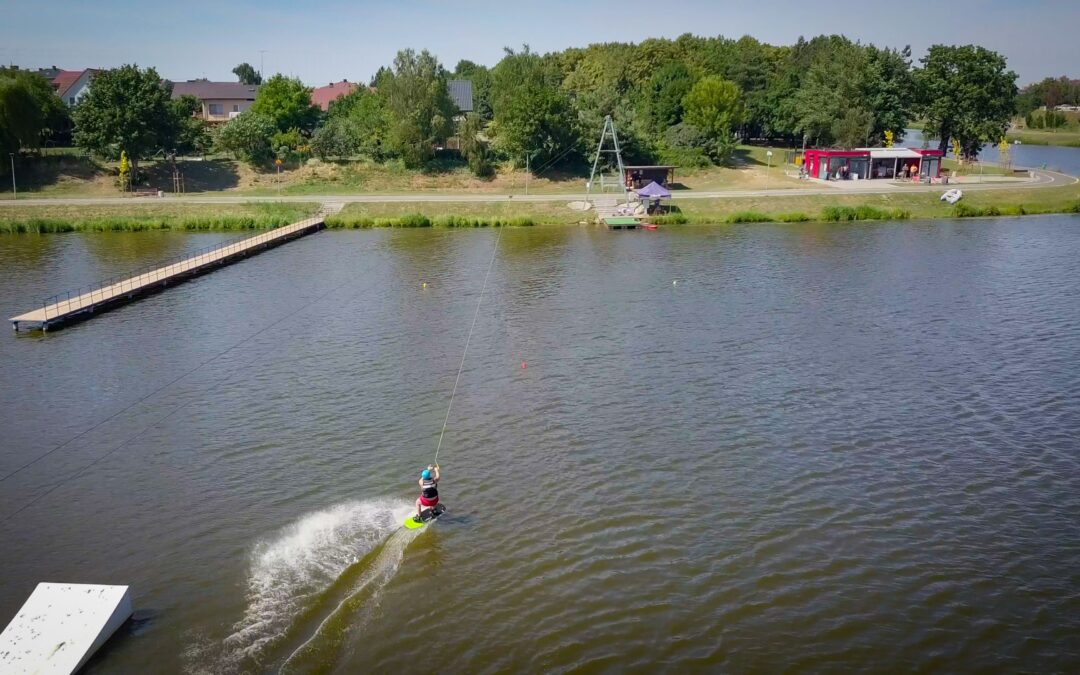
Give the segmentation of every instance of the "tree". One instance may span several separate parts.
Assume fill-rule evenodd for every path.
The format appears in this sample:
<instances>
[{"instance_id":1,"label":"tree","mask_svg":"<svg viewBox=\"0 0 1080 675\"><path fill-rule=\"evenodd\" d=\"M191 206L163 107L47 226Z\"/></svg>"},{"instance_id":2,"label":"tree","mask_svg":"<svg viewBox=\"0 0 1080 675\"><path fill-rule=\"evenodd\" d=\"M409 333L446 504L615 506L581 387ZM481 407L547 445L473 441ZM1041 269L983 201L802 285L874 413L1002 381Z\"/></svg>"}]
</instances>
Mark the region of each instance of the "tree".
<instances>
[{"instance_id":1,"label":"tree","mask_svg":"<svg viewBox=\"0 0 1080 675\"><path fill-rule=\"evenodd\" d=\"M356 140L350 132L345 118L331 118L313 134L310 145L314 155L324 160L335 158L349 158L357 153L357 145Z\"/></svg>"},{"instance_id":2,"label":"tree","mask_svg":"<svg viewBox=\"0 0 1080 675\"><path fill-rule=\"evenodd\" d=\"M215 145L219 150L233 153L237 158L254 165L262 164L273 158L273 149L270 141L278 131L272 118L267 115L249 109L229 121L218 130Z\"/></svg>"},{"instance_id":3,"label":"tree","mask_svg":"<svg viewBox=\"0 0 1080 675\"><path fill-rule=\"evenodd\" d=\"M419 53L409 49L398 52L394 60L393 69L384 73L378 86L380 95L384 96L389 114L389 143L394 152L399 155L409 168L419 168L433 157L435 146L445 141L452 132L452 121L456 108L448 94L446 72L435 57L425 50Z\"/></svg>"},{"instance_id":4,"label":"tree","mask_svg":"<svg viewBox=\"0 0 1080 675\"><path fill-rule=\"evenodd\" d=\"M390 153L388 139L390 123L385 96L363 86L329 104L326 124L313 137L313 150L321 157L335 156L340 157L360 154L370 159L379 160L385 159Z\"/></svg>"},{"instance_id":5,"label":"tree","mask_svg":"<svg viewBox=\"0 0 1080 675\"><path fill-rule=\"evenodd\" d=\"M683 118L683 100L694 85L694 77L684 63L675 61L666 65L652 75L645 88L647 116L653 129L658 132L662 132L668 128L681 122Z\"/></svg>"},{"instance_id":6,"label":"tree","mask_svg":"<svg viewBox=\"0 0 1080 675\"><path fill-rule=\"evenodd\" d=\"M524 164L526 152L532 155L534 166L571 159L579 146L574 109L569 99L559 86L561 76L556 63L550 60L544 60L526 46L520 53L506 48L506 55L493 69L493 91L494 121L491 129L497 149L518 164Z\"/></svg>"},{"instance_id":7,"label":"tree","mask_svg":"<svg viewBox=\"0 0 1080 675\"><path fill-rule=\"evenodd\" d=\"M474 112L468 114L459 126L457 134L461 141L461 151L467 162L470 169L475 176L482 178L487 178L494 175L494 166L491 161L489 145L482 136L483 130L483 123L480 115Z\"/></svg>"},{"instance_id":8,"label":"tree","mask_svg":"<svg viewBox=\"0 0 1080 675\"><path fill-rule=\"evenodd\" d=\"M330 103L326 122L313 135L311 145L312 152L322 159L350 157L358 154L377 161L385 159L388 155L388 134L389 122L384 97L363 86Z\"/></svg>"},{"instance_id":9,"label":"tree","mask_svg":"<svg viewBox=\"0 0 1080 675\"><path fill-rule=\"evenodd\" d=\"M735 128L742 123L745 113L742 102L742 94L736 83L714 76L709 76L698 81L683 99L684 117L685 121L700 130L712 143L710 155L714 162L720 163L728 160L734 148L733 133Z\"/></svg>"},{"instance_id":10,"label":"tree","mask_svg":"<svg viewBox=\"0 0 1080 675\"><path fill-rule=\"evenodd\" d=\"M959 139L962 156L969 159L976 157L983 143L996 141L1003 135L1016 108L1017 89L1016 84L1017 75L1007 69L1005 58L995 52L974 45L960 46L933 45L922 61L923 67L915 72L921 110L926 122L924 133L940 138L940 149L945 151L953 138Z\"/></svg>"},{"instance_id":11,"label":"tree","mask_svg":"<svg viewBox=\"0 0 1080 675\"><path fill-rule=\"evenodd\" d=\"M859 107L852 107L845 111L843 116L834 121L831 131L832 136L839 147L846 149L861 147L866 147L873 128L873 114L869 111Z\"/></svg>"},{"instance_id":12,"label":"tree","mask_svg":"<svg viewBox=\"0 0 1080 675\"><path fill-rule=\"evenodd\" d=\"M87 93L74 110L75 133L74 140L78 146L107 157L114 158L125 152L132 166L132 177L138 177L138 160L157 151L174 134L175 122L170 105L171 84L164 82L153 68L141 69L136 65L126 65L116 69L99 73L94 79Z\"/></svg>"},{"instance_id":13,"label":"tree","mask_svg":"<svg viewBox=\"0 0 1080 675\"><path fill-rule=\"evenodd\" d=\"M121 151L119 167L119 180L118 180L121 191L126 191L130 185L130 165L125 152Z\"/></svg>"},{"instance_id":14,"label":"tree","mask_svg":"<svg viewBox=\"0 0 1080 675\"><path fill-rule=\"evenodd\" d=\"M168 135L163 140L163 145L166 150L177 153L204 152L211 144L208 126L206 121L196 116L196 112L201 111L202 104L194 95L183 95L169 102L170 114L172 121L172 126Z\"/></svg>"},{"instance_id":15,"label":"tree","mask_svg":"<svg viewBox=\"0 0 1080 675\"><path fill-rule=\"evenodd\" d=\"M295 128L305 133L309 133L315 128L320 116L320 109L311 102L311 88L304 86L300 80L277 74L260 87L250 110L269 117L274 123L278 130L283 132Z\"/></svg>"},{"instance_id":16,"label":"tree","mask_svg":"<svg viewBox=\"0 0 1080 675\"><path fill-rule=\"evenodd\" d=\"M44 125L44 115L32 92L24 83L10 77L0 76L0 151L5 159L11 153L16 153L23 148L36 148L40 142L41 132Z\"/></svg>"},{"instance_id":17,"label":"tree","mask_svg":"<svg viewBox=\"0 0 1080 675\"><path fill-rule=\"evenodd\" d=\"M50 82L38 73L14 68L6 69L0 68L0 78L11 78L21 85L32 96L40 112L40 121L39 140L23 144L26 148L35 148L49 139L54 140L69 133L71 128L71 119L69 109L55 93Z\"/></svg>"},{"instance_id":18,"label":"tree","mask_svg":"<svg viewBox=\"0 0 1080 675\"><path fill-rule=\"evenodd\" d=\"M260 85L262 82L262 75L249 64L245 62L235 67L232 71L238 78L239 82L246 85Z\"/></svg>"},{"instance_id":19,"label":"tree","mask_svg":"<svg viewBox=\"0 0 1080 675\"><path fill-rule=\"evenodd\" d=\"M299 161L307 146L305 139L297 128L282 132L276 132L270 139L271 147L276 158L284 161L291 160Z\"/></svg>"},{"instance_id":20,"label":"tree","mask_svg":"<svg viewBox=\"0 0 1080 675\"><path fill-rule=\"evenodd\" d=\"M662 154L663 161L672 163L687 167L705 167L712 163L709 155L714 143L700 129L693 125L681 122L668 128L665 132L663 138L665 148Z\"/></svg>"}]
</instances>

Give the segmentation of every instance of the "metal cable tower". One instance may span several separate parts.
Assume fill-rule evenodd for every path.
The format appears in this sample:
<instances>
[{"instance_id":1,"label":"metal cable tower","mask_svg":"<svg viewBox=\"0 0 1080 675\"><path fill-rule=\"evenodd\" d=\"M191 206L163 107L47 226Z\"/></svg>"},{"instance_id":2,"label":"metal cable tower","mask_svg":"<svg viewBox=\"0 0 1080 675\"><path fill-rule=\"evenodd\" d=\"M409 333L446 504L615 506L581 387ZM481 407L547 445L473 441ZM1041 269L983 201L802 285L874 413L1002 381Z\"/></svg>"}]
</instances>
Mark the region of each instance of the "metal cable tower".
<instances>
[{"instance_id":1,"label":"metal cable tower","mask_svg":"<svg viewBox=\"0 0 1080 675\"><path fill-rule=\"evenodd\" d=\"M618 169L619 183L627 203L629 202L629 194L625 182L625 171L615 125L611 116L606 115L604 125L592 167L589 181L587 185L587 202L591 196L592 187L596 177L600 159L602 153L614 153ZM605 141L610 133L613 149L604 149ZM601 170L601 181L600 192L603 193L603 174Z\"/></svg>"}]
</instances>

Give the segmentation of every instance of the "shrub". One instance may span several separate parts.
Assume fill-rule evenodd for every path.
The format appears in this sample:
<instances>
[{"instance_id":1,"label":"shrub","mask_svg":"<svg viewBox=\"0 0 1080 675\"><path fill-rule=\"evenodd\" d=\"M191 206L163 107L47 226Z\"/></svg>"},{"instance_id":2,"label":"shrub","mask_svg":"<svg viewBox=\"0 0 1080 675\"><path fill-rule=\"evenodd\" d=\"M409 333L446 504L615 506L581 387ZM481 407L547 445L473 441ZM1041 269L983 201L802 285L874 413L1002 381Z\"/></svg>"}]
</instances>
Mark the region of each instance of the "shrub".
<instances>
[{"instance_id":1,"label":"shrub","mask_svg":"<svg viewBox=\"0 0 1080 675\"><path fill-rule=\"evenodd\" d=\"M903 209L882 209L868 205L862 205L855 208L847 207L825 207L822 211L822 220L830 222L862 221L869 220L901 220L910 218L910 212Z\"/></svg>"},{"instance_id":2,"label":"shrub","mask_svg":"<svg viewBox=\"0 0 1080 675\"><path fill-rule=\"evenodd\" d=\"M800 212L791 212L789 213L784 213L780 214L775 218L779 222L807 222L812 219L807 214Z\"/></svg>"},{"instance_id":3,"label":"shrub","mask_svg":"<svg viewBox=\"0 0 1080 675\"><path fill-rule=\"evenodd\" d=\"M427 216L420 214L408 214L397 219L396 224L391 226L407 228L430 227L432 226L432 222Z\"/></svg>"},{"instance_id":4,"label":"shrub","mask_svg":"<svg viewBox=\"0 0 1080 675\"><path fill-rule=\"evenodd\" d=\"M757 211L741 211L729 215L725 220L728 223L750 223L769 222L773 220L771 216Z\"/></svg>"},{"instance_id":5,"label":"shrub","mask_svg":"<svg viewBox=\"0 0 1080 675\"><path fill-rule=\"evenodd\" d=\"M689 219L682 213L671 213L654 217L650 220L655 224L662 225L677 225L689 223Z\"/></svg>"},{"instance_id":6,"label":"shrub","mask_svg":"<svg viewBox=\"0 0 1080 675\"><path fill-rule=\"evenodd\" d=\"M850 221L855 219L855 210L848 207L839 207L831 206L823 208L821 216L823 220L831 222Z\"/></svg>"}]
</instances>

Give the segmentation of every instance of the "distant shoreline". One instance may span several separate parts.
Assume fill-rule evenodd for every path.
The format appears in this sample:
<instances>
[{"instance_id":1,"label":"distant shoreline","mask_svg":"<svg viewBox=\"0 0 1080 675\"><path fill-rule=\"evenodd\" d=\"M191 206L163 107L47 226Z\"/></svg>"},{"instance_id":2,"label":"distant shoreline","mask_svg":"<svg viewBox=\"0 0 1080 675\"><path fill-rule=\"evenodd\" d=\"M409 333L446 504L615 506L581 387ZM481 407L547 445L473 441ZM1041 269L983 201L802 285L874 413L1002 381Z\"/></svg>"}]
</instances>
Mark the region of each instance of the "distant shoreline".
<instances>
[{"instance_id":1,"label":"distant shoreline","mask_svg":"<svg viewBox=\"0 0 1080 675\"><path fill-rule=\"evenodd\" d=\"M958 185L965 193L958 205L948 205L940 200L941 191L899 190L870 194L853 191L815 192L791 189L767 193L700 194L673 199L672 213L651 218L654 223L672 226L684 224L707 225L754 222L834 222L876 220L934 219L1080 213L1080 181L1057 185L985 187ZM117 203L49 203L21 204L6 202L0 209L0 234L38 234L72 232L169 231L221 232L271 229L308 217L318 211L322 200L331 201L333 197L322 197L317 201L202 202L158 199L127 200ZM359 229L389 227L426 227L443 228L580 224L595 222L594 211L572 211L566 204L582 195L567 195L554 198L457 201L359 201L346 203L340 213L327 218L328 229Z\"/></svg>"}]
</instances>

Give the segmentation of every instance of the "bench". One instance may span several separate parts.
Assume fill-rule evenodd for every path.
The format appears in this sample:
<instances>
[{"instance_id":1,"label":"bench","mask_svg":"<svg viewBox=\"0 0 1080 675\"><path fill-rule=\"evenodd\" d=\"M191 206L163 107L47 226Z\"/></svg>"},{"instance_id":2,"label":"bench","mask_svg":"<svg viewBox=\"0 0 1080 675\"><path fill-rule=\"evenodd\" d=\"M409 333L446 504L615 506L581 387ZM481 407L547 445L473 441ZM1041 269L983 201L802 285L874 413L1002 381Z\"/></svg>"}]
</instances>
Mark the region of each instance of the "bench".
<instances>
[{"instance_id":1,"label":"bench","mask_svg":"<svg viewBox=\"0 0 1080 675\"><path fill-rule=\"evenodd\" d=\"M132 190L132 195L138 197L144 197L148 196L153 197L157 197L159 193L159 189L148 187L139 187Z\"/></svg>"}]
</instances>

